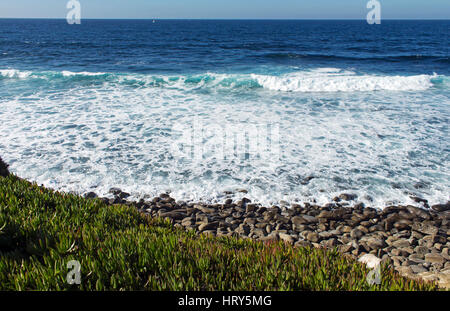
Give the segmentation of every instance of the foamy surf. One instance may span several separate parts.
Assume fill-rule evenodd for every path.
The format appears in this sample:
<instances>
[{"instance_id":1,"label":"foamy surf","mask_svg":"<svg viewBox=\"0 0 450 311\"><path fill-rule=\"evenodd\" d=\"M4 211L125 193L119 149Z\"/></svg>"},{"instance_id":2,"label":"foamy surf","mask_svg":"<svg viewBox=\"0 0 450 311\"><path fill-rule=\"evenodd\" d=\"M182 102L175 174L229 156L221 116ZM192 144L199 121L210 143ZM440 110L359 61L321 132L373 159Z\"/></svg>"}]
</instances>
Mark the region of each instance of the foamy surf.
<instances>
[{"instance_id":1,"label":"foamy surf","mask_svg":"<svg viewBox=\"0 0 450 311\"><path fill-rule=\"evenodd\" d=\"M225 191L234 191L236 199L244 195L235 189L247 189L245 196L253 201L267 205L282 202L313 202L324 205L343 192L355 194L359 202L381 208L390 204L417 204L410 196L424 197L431 205L449 200L448 145L448 77L440 75L381 75L360 73L353 69L323 67L314 69L295 68L287 73L206 73L176 75L71 71L35 71L11 69L0 70L0 80L5 96L0 97L0 150L14 173L52 188L82 193L93 191L100 195L107 195L110 187L118 187L138 198L145 195L154 196L169 190L175 199L192 201L223 202ZM202 161L184 161L173 154L172 144L178 139L177 124L194 128L196 120L202 121L204 132L201 142L209 146L222 144L221 136L209 131L220 126L242 133L249 125L270 125L279 127L280 157L237 159L220 159L215 152L204 153Z\"/></svg>"},{"instance_id":2,"label":"foamy surf","mask_svg":"<svg viewBox=\"0 0 450 311\"><path fill-rule=\"evenodd\" d=\"M342 72L334 70L320 70L315 73L311 72L300 72L287 74L282 76L251 75L260 85L269 90L289 92L356 92L379 91L425 91L433 86L432 80L438 77L437 75L394 76L358 75L354 72L344 71Z\"/></svg>"},{"instance_id":3,"label":"foamy surf","mask_svg":"<svg viewBox=\"0 0 450 311\"><path fill-rule=\"evenodd\" d=\"M0 76L4 78L14 78L25 79L29 77L33 73L29 71L23 71L12 69L3 69L1 70L0 71Z\"/></svg>"},{"instance_id":4,"label":"foamy surf","mask_svg":"<svg viewBox=\"0 0 450 311\"><path fill-rule=\"evenodd\" d=\"M75 80L79 82L84 80L95 82L115 83L135 87L148 87L169 88L183 90L224 90L263 89L282 92L357 92L380 91L424 91L447 79L447 76L441 76L435 73L433 75L387 76L360 74L353 71L336 68L316 68L318 69L298 71L279 75L273 74L269 75L253 74L229 74L208 72L203 74L181 75L179 76L117 73L95 72L75 72L67 71L55 72L51 71L43 72L22 71L14 69L6 69L0 70L0 77L12 79L44 79L53 82L71 83Z\"/></svg>"},{"instance_id":5,"label":"foamy surf","mask_svg":"<svg viewBox=\"0 0 450 311\"><path fill-rule=\"evenodd\" d=\"M107 75L107 73L99 72L75 72L67 71L63 71L61 72L62 76L66 77L79 76L100 76Z\"/></svg>"}]
</instances>

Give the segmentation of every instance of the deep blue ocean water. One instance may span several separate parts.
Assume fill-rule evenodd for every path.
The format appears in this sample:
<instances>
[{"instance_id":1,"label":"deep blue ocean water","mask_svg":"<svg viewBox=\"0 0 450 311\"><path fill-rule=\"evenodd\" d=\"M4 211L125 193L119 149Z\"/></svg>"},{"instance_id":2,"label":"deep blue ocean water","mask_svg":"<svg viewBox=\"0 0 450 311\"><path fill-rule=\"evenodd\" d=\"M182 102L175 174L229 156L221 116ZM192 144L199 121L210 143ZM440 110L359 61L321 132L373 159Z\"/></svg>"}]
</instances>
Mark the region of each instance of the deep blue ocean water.
<instances>
[{"instance_id":1,"label":"deep blue ocean water","mask_svg":"<svg viewBox=\"0 0 450 311\"><path fill-rule=\"evenodd\" d=\"M381 25L369 25L364 21L287 21L113 20L82 20L82 25L68 25L65 20L38 20L0 19L0 154L18 175L58 189L83 193L93 191L103 195L114 186L130 192L136 197L150 196L169 191L178 199L189 200L223 201L225 190L247 189L247 198L264 203L303 201L329 202L335 196L344 192L358 194L358 200L379 208L394 203L415 204L410 196L425 197L431 204L449 201L450 185L449 154L450 82L449 21L397 21L383 20Z\"/></svg>"}]
</instances>

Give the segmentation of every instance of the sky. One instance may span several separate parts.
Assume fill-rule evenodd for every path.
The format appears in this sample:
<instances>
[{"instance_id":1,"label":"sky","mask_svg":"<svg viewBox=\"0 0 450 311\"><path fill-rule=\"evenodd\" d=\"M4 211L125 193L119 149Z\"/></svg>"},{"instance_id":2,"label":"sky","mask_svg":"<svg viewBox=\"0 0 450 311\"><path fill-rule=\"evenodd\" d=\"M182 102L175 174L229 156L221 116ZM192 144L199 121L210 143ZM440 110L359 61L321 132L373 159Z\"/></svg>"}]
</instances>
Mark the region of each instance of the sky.
<instances>
[{"instance_id":1,"label":"sky","mask_svg":"<svg viewBox=\"0 0 450 311\"><path fill-rule=\"evenodd\" d=\"M81 19L93 18L154 19L365 19L369 11L366 7L368 0L78 0L81 5ZM450 19L450 0L378 0L381 4L382 19ZM65 18L69 10L65 8L68 0L0 0L0 18Z\"/></svg>"}]
</instances>

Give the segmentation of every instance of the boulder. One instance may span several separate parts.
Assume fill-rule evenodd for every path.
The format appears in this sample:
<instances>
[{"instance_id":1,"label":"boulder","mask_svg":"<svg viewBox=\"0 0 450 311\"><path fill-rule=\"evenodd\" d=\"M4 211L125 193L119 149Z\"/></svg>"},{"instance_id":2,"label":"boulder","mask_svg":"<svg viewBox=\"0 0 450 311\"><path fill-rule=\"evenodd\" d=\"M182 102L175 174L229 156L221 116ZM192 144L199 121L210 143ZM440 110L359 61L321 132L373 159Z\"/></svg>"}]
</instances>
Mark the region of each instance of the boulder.
<instances>
[{"instance_id":1,"label":"boulder","mask_svg":"<svg viewBox=\"0 0 450 311\"><path fill-rule=\"evenodd\" d=\"M310 232L306 234L306 239L311 242L315 242L315 243L319 242L321 238L320 238L319 234L318 234L315 232Z\"/></svg>"},{"instance_id":2,"label":"boulder","mask_svg":"<svg viewBox=\"0 0 450 311\"><path fill-rule=\"evenodd\" d=\"M187 215L184 213L171 211L169 212L164 212L159 214L159 217L164 218L169 218L175 220L183 220Z\"/></svg>"},{"instance_id":3,"label":"boulder","mask_svg":"<svg viewBox=\"0 0 450 311\"><path fill-rule=\"evenodd\" d=\"M291 244L291 245L294 244L294 240L292 236L288 234L283 233L279 233L279 238L285 242Z\"/></svg>"},{"instance_id":4,"label":"boulder","mask_svg":"<svg viewBox=\"0 0 450 311\"><path fill-rule=\"evenodd\" d=\"M416 248L414 250L416 254L423 256L428 253L430 252L429 248L428 248L425 246L416 246Z\"/></svg>"},{"instance_id":5,"label":"boulder","mask_svg":"<svg viewBox=\"0 0 450 311\"><path fill-rule=\"evenodd\" d=\"M337 238L333 238L326 240L322 241L324 246L329 247L327 248L332 248L338 245L338 243L336 239Z\"/></svg>"},{"instance_id":6,"label":"boulder","mask_svg":"<svg viewBox=\"0 0 450 311\"><path fill-rule=\"evenodd\" d=\"M295 243L295 247L312 247L312 243L307 241L301 240L300 240Z\"/></svg>"},{"instance_id":7,"label":"boulder","mask_svg":"<svg viewBox=\"0 0 450 311\"><path fill-rule=\"evenodd\" d=\"M411 270L416 274L425 273L423 272L428 272L428 270L421 265L419 264L417 265L410 265Z\"/></svg>"},{"instance_id":8,"label":"boulder","mask_svg":"<svg viewBox=\"0 0 450 311\"><path fill-rule=\"evenodd\" d=\"M346 201L351 201L356 199L357 197L357 195L353 194L344 193L339 196L340 199Z\"/></svg>"},{"instance_id":9,"label":"boulder","mask_svg":"<svg viewBox=\"0 0 450 311\"><path fill-rule=\"evenodd\" d=\"M320 219L335 220L340 220L344 214L344 210L339 209L339 210L327 211L323 211L316 217Z\"/></svg>"},{"instance_id":10,"label":"boulder","mask_svg":"<svg viewBox=\"0 0 450 311\"><path fill-rule=\"evenodd\" d=\"M391 244L393 247L401 249L402 248L406 248L410 246L410 242L406 239L401 238L401 239L396 240Z\"/></svg>"},{"instance_id":11,"label":"boulder","mask_svg":"<svg viewBox=\"0 0 450 311\"><path fill-rule=\"evenodd\" d=\"M445 204L439 204L431 206L431 210L432 209L437 212L442 212L449 211L450 209L450 201Z\"/></svg>"},{"instance_id":12,"label":"boulder","mask_svg":"<svg viewBox=\"0 0 450 311\"><path fill-rule=\"evenodd\" d=\"M407 211L417 217L423 218L424 219L429 220L431 217L428 211L421 208L416 207L408 205L409 206L406 206Z\"/></svg>"},{"instance_id":13,"label":"boulder","mask_svg":"<svg viewBox=\"0 0 450 311\"><path fill-rule=\"evenodd\" d=\"M356 239L360 239L364 234L360 229L353 229L350 233L351 238Z\"/></svg>"},{"instance_id":14,"label":"boulder","mask_svg":"<svg viewBox=\"0 0 450 311\"><path fill-rule=\"evenodd\" d=\"M217 229L219 223L217 220L216 222L206 223L200 224L198 228L199 231L208 231Z\"/></svg>"},{"instance_id":15,"label":"boulder","mask_svg":"<svg viewBox=\"0 0 450 311\"><path fill-rule=\"evenodd\" d=\"M376 250L381 249L387 246L387 245L383 239L376 238L372 238L372 237L368 239L367 238L366 244L372 249Z\"/></svg>"},{"instance_id":16,"label":"boulder","mask_svg":"<svg viewBox=\"0 0 450 311\"><path fill-rule=\"evenodd\" d=\"M432 263L439 263L441 264L445 262L445 260L442 255L434 253L430 253L425 255L425 261Z\"/></svg>"},{"instance_id":17,"label":"boulder","mask_svg":"<svg viewBox=\"0 0 450 311\"><path fill-rule=\"evenodd\" d=\"M418 232L428 235L434 235L438 233L439 229L439 228L434 225L431 221L426 221L422 222L417 222L412 225L412 229Z\"/></svg>"},{"instance_id":18,"label":"boulder","mask_svg":"<svg viewBox=\"0 0 450 311\"><path fill-rule=\"evenodd\" d=\"M425 199L415 196L410 196L410 197L414 202L424 204L426 206L428 205L428 201Z\"/></svg>"},{"instance_id":19,"label":"boulder","mask_svg":"<svg viewBox=\"0 0 450 311\"><path fill-rule=\"evenodd\" d=\"M92 192L89 192L85 194L84 197L88 199L93 199L98 197L96 193Z\"/></svg>"},{"instance_id":20,"label":"boulder","mask_svg":"<svg viewBox=\"0 0 450 311\"><path fill-rule=\"evenodd\" d=\"M301 217L308 223L313 223L318 222L318 219L316 217L308 215L302 215Z\"/></svg>"},{"instance_id":21,"label":"boulder","mask_svg":"<svg viewBox=\"0 0 450 311\"><path fill-rule=\"evenodd\" d=\"M206 214L210 214L215 212L215 209L213 208L201 205L194 205L194 208L199 210Z\"/></svg>"},{"instance_id":22,"label":"boulder","mask_svg":"<svg viewBox=\"0 0 450 311\"><path fill-rule=\"evenodd\" d=\"M131 195L130 194L122 191L121 189L113 187L114 188L110 188L109 193L113 194L115 198L121 199L122 200L127 198Z\"/></svg>"},{"instance_id":23,"label":"boulder","mask_svg":"<svg viewBox=\"0 0 450 311\"><path fill-rule=\"evenodd\" d=\"M4 162L1 158L0 156L0 176L3 177L7 177L9 174L8 167L9 165Z\"/></svg>"}]
</instances>

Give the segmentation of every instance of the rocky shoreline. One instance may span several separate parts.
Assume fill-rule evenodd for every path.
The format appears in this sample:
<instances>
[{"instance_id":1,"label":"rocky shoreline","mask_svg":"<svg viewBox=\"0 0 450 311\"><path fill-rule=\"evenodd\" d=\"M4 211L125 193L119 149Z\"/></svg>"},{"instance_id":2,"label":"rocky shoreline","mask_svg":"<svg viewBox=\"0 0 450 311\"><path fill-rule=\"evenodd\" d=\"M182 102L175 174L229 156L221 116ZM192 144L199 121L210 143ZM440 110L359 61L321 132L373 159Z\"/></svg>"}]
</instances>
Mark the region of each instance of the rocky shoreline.
<instances>
[{"instance_id":1,"label":"rocky shoreline","mask_svg":"<svg viewBox=\"0 0 450 311\"><path fill-rule=\"evenodd\" d=\"M148 201L141 200L137 202L126 200L131 195L116 188L111 188L110 193L114 198L100 198L108 204L125 204L135 206L139 211L152 217L168 218L177 227L188 230L195 230L199 234L211 234L217 236L233 236L261 241L281 240L294 246L303 246L336 248L344 254L357 258L370 254L391 265L403 276L437 282L440 287L450 289L450 202L423 209L412 206L390 206L382 210L366 207L361 203L350 206L348 201L352 200L351 194L344 194L335 199L336 202L325 206L317 206L308 203L266 207L256 204L245 198L235 202L228 198L223 204L188 203L177 201L168 194L163 194ZM90 192L85 197L95 198L97 194Z\"/></svg>"}]
</instances>

